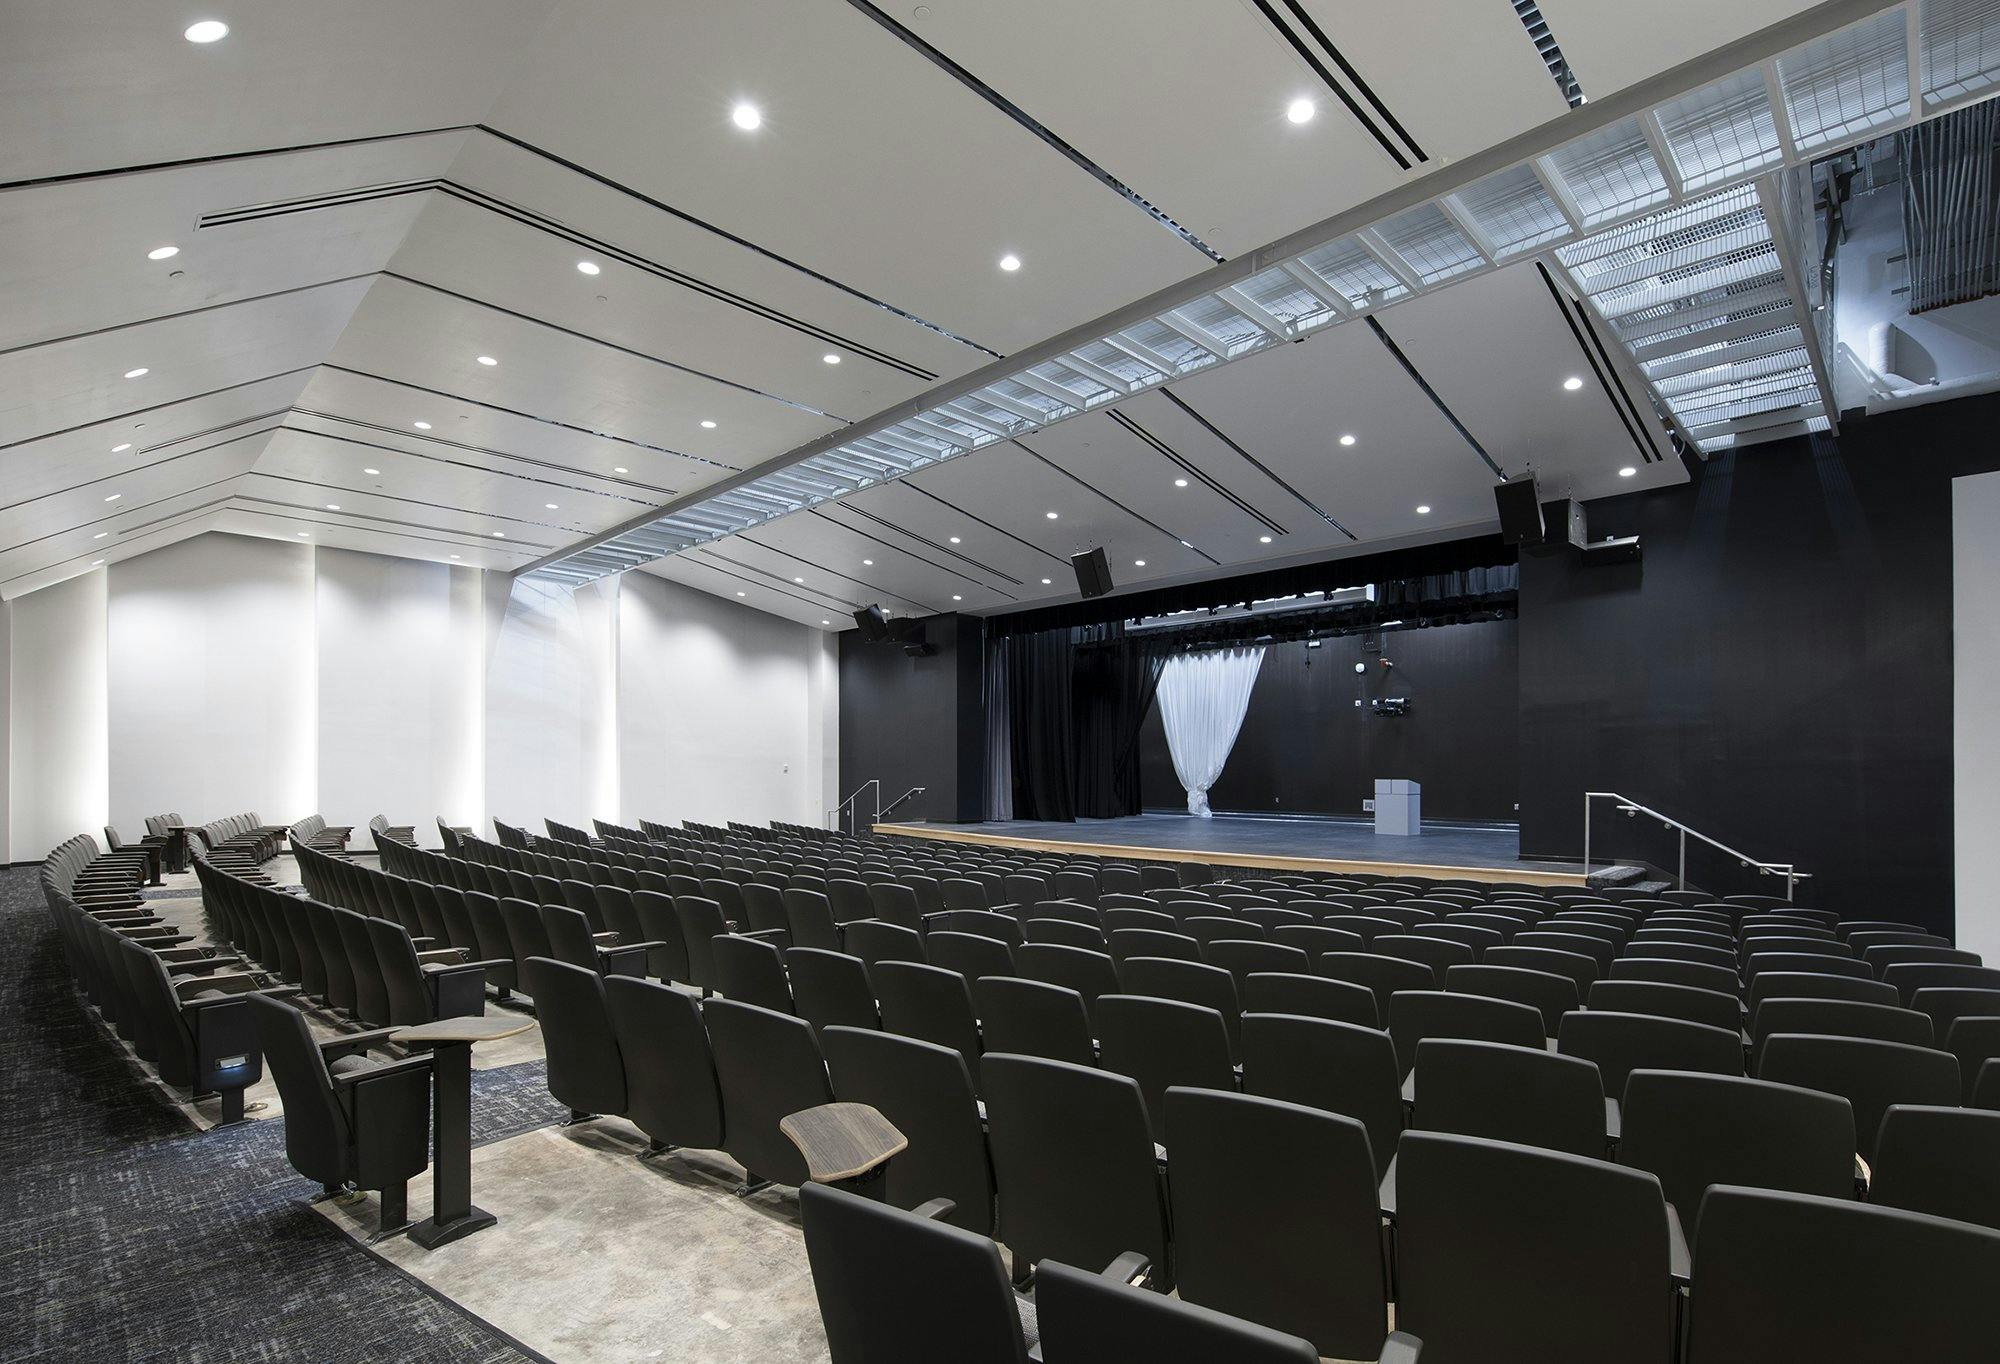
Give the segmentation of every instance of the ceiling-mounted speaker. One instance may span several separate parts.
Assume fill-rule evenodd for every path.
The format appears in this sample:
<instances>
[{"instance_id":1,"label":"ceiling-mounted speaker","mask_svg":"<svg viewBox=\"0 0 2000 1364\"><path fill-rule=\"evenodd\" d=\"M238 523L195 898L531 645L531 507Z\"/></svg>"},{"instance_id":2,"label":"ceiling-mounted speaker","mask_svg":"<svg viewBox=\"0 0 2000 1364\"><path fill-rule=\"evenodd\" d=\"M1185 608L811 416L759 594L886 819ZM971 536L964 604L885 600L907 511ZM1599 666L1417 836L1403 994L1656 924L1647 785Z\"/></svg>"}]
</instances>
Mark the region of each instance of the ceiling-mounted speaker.
<instances>
[{"instance_id":1,"label":"ceiling-mounted speaker","mask_svg":"<svg viewBox=\"0 0 2000 1364\"><path fill-rule=\"evenodd\" d=\"M1072 556L1071 562L1076 578L1079 592L1085 598L1092 598L1104 595L1112 590L1113 584L1105 549L1101 547Z\"/></svg>"},{"instance_id":2,"label":"ceiling-mounted speaker","mask_svg":"<svg viewBox=\"0 0 2000 1364\"><path fill-rule=\"evenodd\" d=\"M1542 543L1546 534L1536 477L1531 473L1503 481L1494 490L1504 541L1509 544L1534 545Z\"/></svg>"},{"instance_id":3,"label":"ceiling-mounted speaker","mask_svg":"<svg viewBox=\"0 0 2000 1364\"><path fill-rule=\"evenodd\" d=\"M879 605L871 605L852 614L863 638L867 642L879 642L890 638L891 634L886 617Z\"/></svg>"},{"instance_id":4,"label":"ceiling-mounted speaker","mask_svg":"<svg viewBox=\"0 0 2000 1364\"><path fill-rule=\"evenodd\" d=\"M1587 522L1583 504L1573 499L1564 498L1550 501L1542 505L1540 513L1544 528L1542 543L1554 547L1566 545L1581 551L1588 542Z\"/></svg>"}]
</instances>

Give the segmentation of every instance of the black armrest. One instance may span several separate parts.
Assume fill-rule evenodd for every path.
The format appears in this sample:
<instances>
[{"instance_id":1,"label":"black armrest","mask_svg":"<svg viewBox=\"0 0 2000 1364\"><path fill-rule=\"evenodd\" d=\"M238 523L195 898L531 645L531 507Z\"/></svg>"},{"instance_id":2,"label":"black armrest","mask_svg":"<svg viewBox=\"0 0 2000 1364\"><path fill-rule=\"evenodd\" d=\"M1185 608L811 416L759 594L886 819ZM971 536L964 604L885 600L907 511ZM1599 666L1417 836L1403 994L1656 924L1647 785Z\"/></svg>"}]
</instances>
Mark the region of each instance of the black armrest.
<instances>
[{"instance_id":1,"label":"black armrest","mask_svg":"<svg viewBox=\"0 0 2000 1364\"><path fill-rule=\"evenodd\" d=\"M1678 1213L1672 1204L1666 1204L1665 1208L1668 1224L1670 1271L1677 1287L1686 1288L1691 1284L1691 1257Z\"/></svg>"},{"instance_id":2,"label":"black armrest","mask_svg":"<svg viewBox=\"0 0 2000 1364\"><path fill-rule=\"evenodd\" d=\"M1120 1254L1102 1271L1101 1277L1130 1285L1138 1285L1151 1275L1152 1264L1148 1256L1139 1251L1128 1251Z\"/></svg>"},{"instance_id":3,"label":"black armrest","mask_svg":"<svg viewBox=\"0 0 2000 1364\"><path fill-rule=\"evenodd\" d=\"M740 932L738 936L789 945L790 932L785 929L771 929Z\"/></svg>"},{"instance_id":4,"label":"black armrest","mask_svg":"<svg viewBox=\"0 0 2000 1364\"><path fill-rule=\"evenodd\" d=\"M428 1053L410 1056L369 1068L331 1077L335 1088L358 1086L415 1072L430 1072L434 1058Z\"/></svg>"},{"instance_id":5,"label":"black armrest","mask_svg":"<svg viewBox=\"0 0 2000 1364\"><path fill-rule=\"evenodd\" d=\"M156 955L169 964L202 960L225 960L233 962L240 959L233 957L218 958L213 948L204 947L187 947L156 950Z\"/></svg>"},{"instance_id":6,"label":"black armrest","mask_svg":"<svg viewBox=\"0 0 2000 1364\"><path fill-rule=\"evenodd\" d=\"M1393 1223L1396 1217L1397 1194L1396 1185L1397 1178L1396 1159L1393 1155L1378 1189L1378 1202L1381 1214L1385 1219Z\"/></svg>"},{"instance_id":7,"label":"black armrest","mask_svg":"<svg viewBox=\"0 0 2000 1364\"><path fill-rule=\"evenodd\" d=\"M243 965L242 958L234 956L203 957L163 963L170 975L187 975L194 976L228 967L239 967Z\"/></svg>"},{"instance_id":8,"label":"black armrest","mask_svg":"<svg viewBox=\"0 0 2000 1364\"><path fill-rule=\"evenodd\" d=\"M1378 1359L1378 1364L1420 1364L1421 1339L1404 1331L1392 1332L1386 1340Z\"/></svg>"},{"instance_id":9,"label":"black armrest","mask_svg":"<svg viewBox=\"0 0 2000 1364\"><path fill-rule=\"evenodd\" d=\"M915 1215L931 1220L941 1220L955 1210L956 1204L954 1200L940 1197L926 1201L912 1210Z\"/></svg>"},{"instance_id":10,"label":"black armrest","mask_svg":"<svg viewBox=\"0 0 2000 1364\"><path fill-rule=\"evenodd\" d=\"M461 961L466 955L466 949L454 947L417 952L419 963L425 965L453 964Z\"/></svg>"},{"instance_id":11,"label":"black armrest","mask_svg":"<svg viewBox=\"0 0 2000 1364\"><path fill-rule=\"evenodd\" d=\"M246 973L229 973L221 975L193 977L173 982L177 992L196 992L206 990L219 990L228 993L246 993L258 988L255 977ZM183 1004L202 1002L183 998Z\"/></svg>"}]
</instances>

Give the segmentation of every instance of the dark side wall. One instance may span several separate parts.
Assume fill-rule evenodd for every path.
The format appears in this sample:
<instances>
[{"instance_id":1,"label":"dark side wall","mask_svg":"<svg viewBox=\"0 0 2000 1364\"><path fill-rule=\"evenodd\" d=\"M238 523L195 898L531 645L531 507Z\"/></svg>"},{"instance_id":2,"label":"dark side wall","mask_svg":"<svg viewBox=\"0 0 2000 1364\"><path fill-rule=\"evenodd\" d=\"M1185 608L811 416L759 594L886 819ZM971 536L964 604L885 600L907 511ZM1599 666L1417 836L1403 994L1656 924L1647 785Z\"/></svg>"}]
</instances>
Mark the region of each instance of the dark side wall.
<instances>
[{"instance_id":1,"label":"dark side wall","mask_svg":"<svg viewBox=\"0 0 2000 1364\"><path fill-rule=\"evenodd\" d=\"M926 639L937 648L934 655L912 659L897 644L865 642L855 630L840 636L840 795L844 797L870 778L880 778L884 805L914 785L928 788L892 813L892 820L969 821L983 818L984 746L982 623L974 617L943 615L926 619ZM862 798L863 822L873 813L872 798Z\"/></svg>"},{"instance_id":2,"label":"dark side wall","mask_svg":"<svg viewBox=\"0 0 2000 1364\"><path fill-rule=\"evenodd\" d=\"M1611 790L1684 821L1761 861L1794 861L1815 875L1808 896L1832 908L1950 928L1953 878L1951 475L1989 459L2000 402L1984 397L1844 422L1841 435L1758 445L1698 467L1691 486L1591 504L1590 535L1639 534L1642 565L1584 568L1574 553L1522 556L1520 584L1520 756L1523 855L1575 857L1581 853L1583 792ZM1615 817L1597 825L1592 855L1639 856L1671 870L1676 850L1654 824ZM1730 859L1696 853L1689 875L1710 891L1766 891Z\"/></svg>"},{"instance_id":3,"label":"dark side wall","mask_svg":"<svg viewBox=\"0 0 2000 1364\"><path fill-rule=\"evenodd\" d=\"M1229 812L1360 815L1377 777L1409 777L1422 783L1424 817L1446 820L1514 820L1518 769L1516 621L1503 620L1384 632L1380 651L1363 649L1360 635L1326 640L1316 649L1298 641L1268 646L1238 739L1211 797L1212 809ZM1140 733L1142 796L1148 808L1185 809L1156 704ZM1393 695L1410 699L1410 715L1393 718L1375 715L1365 703ZM1355 663L1366 663L1367 673L1356 675Z\"/></svg>"}]
</instances>

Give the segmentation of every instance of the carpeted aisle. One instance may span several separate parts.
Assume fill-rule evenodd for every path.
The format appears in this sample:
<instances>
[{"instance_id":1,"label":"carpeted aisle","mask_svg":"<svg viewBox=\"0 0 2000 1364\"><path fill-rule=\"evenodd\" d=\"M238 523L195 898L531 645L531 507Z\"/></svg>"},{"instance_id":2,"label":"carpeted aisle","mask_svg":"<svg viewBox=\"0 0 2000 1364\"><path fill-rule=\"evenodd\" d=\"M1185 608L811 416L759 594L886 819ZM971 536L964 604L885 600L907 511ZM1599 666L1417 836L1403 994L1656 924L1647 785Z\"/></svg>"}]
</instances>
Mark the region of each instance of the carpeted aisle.
<instances>
[{"instance_id":1,"label":"carpeted aisle","mask_svg":"<svg viewBox=\"0 0 2000 1364\"><path fill-rule=\"evenodd\" d=\"M361 1248L307 1205L318 1189L295 1174L284 1159L282 1123L273 1119L200 1134L136 1077L72 991L33 869L0 871L0 1361L92 1360L259 1361L263 1364L361 1364L365 1361L521 1361L539 1358ZM565 1114L547 1094L540 1062L474 1073L474 1141L490 1142L559 1121Z\"/></svg>"}]
</instances>

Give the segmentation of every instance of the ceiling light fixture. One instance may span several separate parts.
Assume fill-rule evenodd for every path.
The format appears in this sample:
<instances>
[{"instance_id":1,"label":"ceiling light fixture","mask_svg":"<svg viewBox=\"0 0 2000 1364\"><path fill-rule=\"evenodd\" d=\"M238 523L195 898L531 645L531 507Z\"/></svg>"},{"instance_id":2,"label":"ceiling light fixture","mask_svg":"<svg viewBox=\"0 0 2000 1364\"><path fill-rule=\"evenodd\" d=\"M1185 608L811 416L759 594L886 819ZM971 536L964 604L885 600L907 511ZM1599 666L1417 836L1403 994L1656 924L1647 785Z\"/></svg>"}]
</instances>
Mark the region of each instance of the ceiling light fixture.
<instances>
[{"instance_id":1,"label":"ceiling light fixture","mask_svg":"<svg viewBox=\"0 0 2000 1364\"><path fill-rule=\"evenodd\" d=\"M112 447L111 453L121 453L132 448L131 443L127 442Z\"/></svg>"},{"instance_id":2,"label":"ceiling light fixture","mask_svg":"<svg viewBox=\"0 0 2000 1364\"><path fill-rule=\"evenodd\" d=\"M1184 488L1189 485L1187 478L1176 478L1173 485L1179 488Z\"/></svg>"},{"instance_id":3,"label":"ceiling light fixture","mask_svg":"<svg viewBox=\"0 0 2000 1364\"><path fill-rule=\"evenodd\" d=\"M332 503L326 504L326 509L332 511L340 511L340 505Z\"/></svg>"},{"instance_id":4,"label":"ceiling light fixture","mask_svg":"<svg viewBox=\"0 0 2000 1364\"><path fill-rule=\"evenodd\" d=\"M432 429L432 424L426 421L418 420L413 422L414 429L421 430L428 430Z\"/></svg>"},{"instance_id":5,"label":"ceiling light fixture","mask_svg":"<svg viewBox=\"0 0 2000 1364\"><path fill-rule=\"evenodd\" d=\"M108 503L122 499L122 493L114 493L105 497L104 501Z\"/></svg>"},{"instance_id":6,"label":"ceiling light fixture","mask_svg":"<svg viewBox=\"0 0 2000 1364\"><path fill-rule=\"evenodd\" d=\"M1135 567L1143 568L1147 566L1147 562L1142 559L1137 559L1133 562Z\"/></svg>"},{"instance_id":7,"label":"ceiling light fixture","mask_svg":"<svg viewBox=\"0 0 2000 1364\"><path fill-rule=\"evenodd\" d=\"M1045 577L1040 580L1043 585L1051 585L1052 581L1050 578Z\"/></svg>"},{"instance_id":8,"label":"ceiling light fixture","mask_svg":"<svg viewBox=\"0 0 2000 1364\"><path fill-rule=\"evenodd\" d=\"M309 538L307 532L303 531L299 531L294 534L299 538Z\"/></svg>"},{"instance_id":9,"label":"ceiling light fixture","mask_svg":"<svg viewBox=\"0 0 2000 1364\"><path fill-rule=\"evenodd\" d=\"M101 558L92 561L91 566L97 566L102 565L105 561Z\"/></svg>"},{"instance_id":10,"label":"ceiling light fixture","mask_svg":"<svg viewBox=\"0 0 2000 1364\"><path fill-rule=\"evenodd\" d=\"M143 377L149 373L148 367L138 367L124 373L123 377L128 380Z\"/></svg>"},{"instance_id":11,"label":"ceiling light fixture","mask_svg":"<svg viewBox=\"0 0 2000 1364\"><path fill-rule=\"evenodd\" d=\"M545 504L546 509L554 510L558 509L558 504L550 502Z\"/></svg>"},{"instance_id":12,"label":"ceiling light fixture","mask_svg":"<svg viewBox=\"0 0 2000 1364\"><path fill-rule=\"evenodd\" d=\"M179 248L173 245L166 245L155 248L147 253L149 260L158 261L166 260L178 254Z\"/></svg>"},{"instance_id":13,"label":"ceiling light fixture","mask_svg":"<svg viewBox=\"0 0 2000 1364\"><path fill-rule=\"evenodd\" d=\"M957 601L962 601L962 596L957 594L953 594L952 600Z\"/></svg>"},{"instance_id":14,"label":"ceiling light fixture","mask_svg":"<svg viewBox=\"0 0 2000 1364\"><path fill-rule=\"evenodd\" d=\"M873 566L875 562L871 559L864 559L862 562L864 566Z\"/></svg>"},{"instance_id":15,"label":"ceiling light fixture","mask_svg":"<svg viewBox=\"0 0 2000 1364\"><path fill-rule=\"evenodd\" d=\"M837 365L841 362L841 358L838 354L832 353L828 353L822 356L824 364L833 365Z\"/></svg>"},{"instance_id":16,"label":"ceiling light fixture","mask_svg":"<svg viewBox=\"0 0 2000 1364\"><path fill-rule=\"evenodd\" d=\"M803 585L805 580L801 577L796 577L792 580L796 584Z\"/></svg>"},{"instance_id":17,"label":"ceiling light fixture","mask_svg":"<svg viewBox=\"0 0 2000 1364\"><path fill-rule=\"evenodd\" d=\"M1339 438L1339 444L1346 447L1352 447L1356 442L1356 437L1351 434L1342 434Z\"/></svg>"},{"instance_id":18,"label":"ceiling light fixture","mask_svg":"<svg viewBox=\"0 0 2000 1364\"><path fill-rule=\"evenodd\" d=\"M459 560L462 556L455 554L448 556L453 560Z\"/></svg>"},{"instance_id":19,"label":"ceiling light fixture","mask_svg":"<svg viewBox=\"0 0 2000 1364\"><path fill-rule=\"evenodd\" d=\"M949 542L953 544L961 543L961 537L955 535L950 537L949 538Z\"/></svg>"},{"instance_id":20,"label":"ceiling light fixture","mask_svg":"<svg viewBox=\"0 0 2000 1364\"><path fill-rule=\"evenodd\" d=\"M1635 466L1626 466L1619 468L1618 473L1619 477L1624 478L1634 477L1637 471Z\"/></svg>"},{"instance_id":21,"label":"ceiling light fixture","mask_svg":"<svg viewBox=\"0 0 2000 1364\"><path fill-rule=\"evenodd\" d=\"M1426 504L1420 504L1415 508L1417 515L1429 515L1432 509L1430 505Z\"/></svg>"},{"instance_id":22,"label":"ceiling light fixture","mask_svg":"<svg viewBox=\"0 0 2000 1364\"><path fill-rule=\"evenodd\" d=\"M743 597L746 595L745 592L739 590L735 593L739 597Z\"/></svg>"},{"instance_id":23,"label":"ceiling light fixture","mask_svg":"<svg viewBox=\"0 0 2000 1364\"><path fill-rule=\"evenodd\" d=\"M1311 122L1317 113L1316 104L1309 98L1300 97L1293 100L1287 105L1286 116L1292 124L1301 125Z\"/></svg>"},{"instance_id":24,"label":"ceiling light fixture","mask_svg":"<svg viewBox=\"0 0 2000 1364\"><path fill-rule=\"evenodd\" d=\"M1580 390L1584 383L1582 377L1573 375L1565 379L1562 386L1565 390L1574 392Z\"/></svg>"},{"instance_id":25,"label":"ceiling light fixture","mask_svg":"<svg viewBox=\"0 0 2000 1364\"><path fill-rule=\"evenodd\" d=\"M699 424L704 429L715 429L717 425L716 421L704 419Z\"/></svg>"},{"instance_id":26,"label":"ceiling light fixture","mask_svg":"<svg viewBox=\"0 0 2000 1364\"><path fill-rule=\"evenodd\" d=\"M1000 258L998 264L1000 269L1005 272L1017 272L1021 267L1022 262L1016 254L1008 253Z\"/></svg>"},{"instance_id":27,"label":"ceiling light fixture","mask_svg":"<svg viewBox=\"0 0 2000 1364\"><path fill-rule=\"evenodd\" d=\"M1059 519L1059 513L1052 510L1045 513L1047 519L1054 520Z\"/></svg>"},{"instance_id":28,"label":"ceiling light fixture","mask_svg":"<svg viewBox=\"0 0 2000 1364\"><path fill-rule=\"evenodd\" d=\"M587 276L598 276L601 272L601 267L592 261L585 260L577 263L576 268L579 272Z\"/></svg>"},{"instance_id":29,"label":"ceiling light fixture","mask_svg":"<svg viewBox=\"0 0 2000 1364\"><path fill-rule=\"evenodd\" d=\"M614 466L614 472L620 474L624 474L628 472L628 469L624 466Z\"/></svg>"},{"instance_id":30,"label":"ceiling light fixture","mask_svg":"<svg viewBox=\"0 0 2000 1364\"><path fill-rule=\"evenodd\" d=\"M731 116L732 120L737 127L746 131L753 131L760 127L762 122L761 112L755 105L745 102L740 102L734 106Z\"/></svg>"},{"instance_id":31,"label":"ceiling light fixture","mask_svg":"<svg viewBox=\"0 0 2000 1364\"><path fill-rule=\"evenodd\" d=\"M498 362L496 358L485 355L480 355L475 358L479 364L487 367L497 366Z\"/></svg>"},{"instance_id":32,"label":"ceiling light fixture","mask_svg":"<svg viewBox=\"0 0 2000 1364\"><path fill-rule=\"evenodd\" d=\"M1273 537L1270 535L1264 535L1259 537L1259 543L1267 545L1273 543Z\"/></svg>"},{"instance_id":33,"label":"ceiling light fixture","mask_svg":"<svg viewBox=\"0 0 2000 1364\"><path fill-rule=\"evenodd\" d=\"M371 467L364 467L364 473L370 475L379 475L381 470Z\"/></svg>"},{"instance_id":34,"label":"ceiling light fixture","mask_svg":"<svg viewBox=\"0 0 2000 1364\"><path fill-rule=\"evenodd\" d=\"M184 32L184 38L189 42L201 45L211 44L227 36L230 30L226 23L216 20L201 20L189 26Z\"/></svg>"},{"instance_id":35,"label":"ceiling light fixture","mask_svg":"<svg viewBox=\"0 0 2000 1364\"><path fill-rule=\"evenodd\" d=\"M92 538L95 540L105 538L108 536L109 532L97 532Z\"/></svg>"},{"instance_id":36,"label":"ceiling light fixture","mask_svg":"<svg viewBox=\"0 0 2000 1364\"><path fill-rule=\"evenodd\" d=\"M506 538L504 532L496 531L490 533L491 538Z\"/></svg>"}]
</instances>

